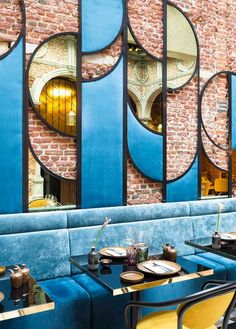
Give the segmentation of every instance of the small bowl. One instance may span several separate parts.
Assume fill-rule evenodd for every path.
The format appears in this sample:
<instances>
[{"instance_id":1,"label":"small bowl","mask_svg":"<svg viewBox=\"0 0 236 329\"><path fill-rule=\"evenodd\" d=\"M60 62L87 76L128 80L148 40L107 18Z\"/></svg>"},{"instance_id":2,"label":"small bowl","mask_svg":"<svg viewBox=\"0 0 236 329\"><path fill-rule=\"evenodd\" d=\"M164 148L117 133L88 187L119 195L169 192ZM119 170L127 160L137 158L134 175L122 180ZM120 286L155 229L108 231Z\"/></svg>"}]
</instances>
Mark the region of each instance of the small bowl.
<instances>
[{"instance_id":1,"label":"small bowl","mask_svg":"<svg viewBox=\"0 0 236 329\"><path fill-rule=\"evenodd\" d=\"M0 266L0 275L4 275L4 274L6 270L7 269L3 266Z\"/></svg>"},{"instance_id":2,"label":"small bowl","mask_svg":"<svg viewBox=\"0 0 236 329\"><path fill-rule=\"evenodd\" d=\"M112 260L110 259L101 259L100 262L103 268L104 267L109 267L112 262Z\"/></svg>"}]
</instances>

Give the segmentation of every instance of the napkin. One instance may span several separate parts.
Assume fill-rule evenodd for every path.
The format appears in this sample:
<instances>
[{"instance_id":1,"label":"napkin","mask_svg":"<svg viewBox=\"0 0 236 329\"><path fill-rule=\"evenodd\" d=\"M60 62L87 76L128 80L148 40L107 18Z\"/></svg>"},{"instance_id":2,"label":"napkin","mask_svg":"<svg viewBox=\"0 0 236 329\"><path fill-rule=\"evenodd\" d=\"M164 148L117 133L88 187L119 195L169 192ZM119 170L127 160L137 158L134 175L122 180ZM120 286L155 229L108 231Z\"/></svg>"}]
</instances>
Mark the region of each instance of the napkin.
<instances>
[{"instance_id":1,"label":"napkin","mask_svg":"<svg viewBox=\"0 0 236 329\"><path fill-rule=\"evenodd\" d=\"M126 256L126 251L124 249L120 248L108 248L106 251L106 253L112 256L122 256L120 257Z\"/></svg>"},{"instance_id":2,"label":"napkin","mask_svg":"<svg viewBox=\"0 0 236 329\"><path fill-rule=\"evenodd\" d=\"M161 265L163 264L156 262L151 263L143 264L143 266L152 272L159 274L170 273L176 270L175 269L175 268L171 266L165 264Z\"/></svg>"}]
</instances>

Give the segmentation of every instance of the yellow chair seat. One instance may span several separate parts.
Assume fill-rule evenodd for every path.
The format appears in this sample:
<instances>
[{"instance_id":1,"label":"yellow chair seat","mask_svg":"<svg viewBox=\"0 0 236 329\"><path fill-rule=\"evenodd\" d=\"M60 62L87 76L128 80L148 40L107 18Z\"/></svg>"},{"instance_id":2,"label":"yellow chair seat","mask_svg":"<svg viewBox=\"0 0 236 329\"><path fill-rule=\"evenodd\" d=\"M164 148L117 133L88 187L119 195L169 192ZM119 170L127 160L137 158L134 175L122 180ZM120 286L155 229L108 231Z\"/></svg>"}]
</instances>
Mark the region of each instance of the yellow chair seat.
<instances>
[{"instance_id":1,"label":"yellow chair seat","mask_svg":"<svg viewBox=\"0 0 236 329\"><path fill-rule=\"evenodd\" d=\"M161 312L155 312L148 315L142 318L138 323L136 327L136 329L177 329L177 315L176 311L165 311ZM216 329L216 325L215 327L214 325L204 329ZM183 325L182 328L185 329L192 329ZM203 329L201 325L198 329Z\"/></svg>"}]
</instances>

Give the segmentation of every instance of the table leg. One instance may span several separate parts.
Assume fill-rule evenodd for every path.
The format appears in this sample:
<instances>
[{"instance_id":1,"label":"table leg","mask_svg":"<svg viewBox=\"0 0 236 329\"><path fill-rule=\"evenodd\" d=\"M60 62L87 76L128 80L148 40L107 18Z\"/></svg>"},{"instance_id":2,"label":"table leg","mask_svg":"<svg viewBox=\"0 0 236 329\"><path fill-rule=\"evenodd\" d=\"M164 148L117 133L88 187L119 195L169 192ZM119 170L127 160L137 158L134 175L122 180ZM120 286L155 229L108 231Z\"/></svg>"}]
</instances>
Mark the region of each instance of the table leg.
<instances>
[{"instance_id":1,"label":"table leg","mask_svg":"<svg viewBox=\"0 0 236 329\"><path fill-rule=\"evenodd\" d=\"M142 314L140 306L139 308L135 307L131 307L131 319L130 317L131 323L131 327L132 329L136 329L136 327L138 320L141 318ZM135 292L132 292L130 295L130 300L133 301L140 301L141 299L141 292L139 291Z\"/></svg>"}]
</instances>

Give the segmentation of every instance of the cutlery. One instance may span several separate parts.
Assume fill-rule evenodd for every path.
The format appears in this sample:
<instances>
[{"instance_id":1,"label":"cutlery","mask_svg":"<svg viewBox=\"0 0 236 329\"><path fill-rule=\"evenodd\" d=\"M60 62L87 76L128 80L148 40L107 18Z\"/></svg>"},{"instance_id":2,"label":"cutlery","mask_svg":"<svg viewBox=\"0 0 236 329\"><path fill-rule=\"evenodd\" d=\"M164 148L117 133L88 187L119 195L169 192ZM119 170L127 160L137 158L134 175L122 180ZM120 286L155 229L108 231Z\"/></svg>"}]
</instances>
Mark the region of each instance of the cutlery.
<instances>
[{"instance_id":1,"label":"cutlery","mask_svg":"<svg viewBox=\"0 0 236 329\"><path fill-rule=\"evenodd\" d=\"M168 268L163 265L161 265L157 263L153 262L153 265L156 266L160 267L160 268L164 269L169 272L171 272L173 271L169 268Z\"/></svg>"},{"instance_id":2,"label":"cutlery","mask_svg":"<svg viewBox=\"0 0 236 329\"><path fill-rule=\"evenodd\" d=\"M143 265L143 267L144 267L150 271L157 274L158 272L154 270L153 270L147 266ZM162 268L160 267L164 272L165 273L172 272L168 269L167 271L166 268ZM158 265L155 265L155 267L158 267Z\"/></svg>"},{"instance_id":3,"label":"cutlery","mask_svg":"<svg viewBox=\"0 0 236 329\"><path fill-rule=\"evenodd\" d=\"M119 255L123 255L124 253L119 251L115 249L110 248L107 250L108 252L111 251L118 254Z\"/></svg>"}]
</instances>

